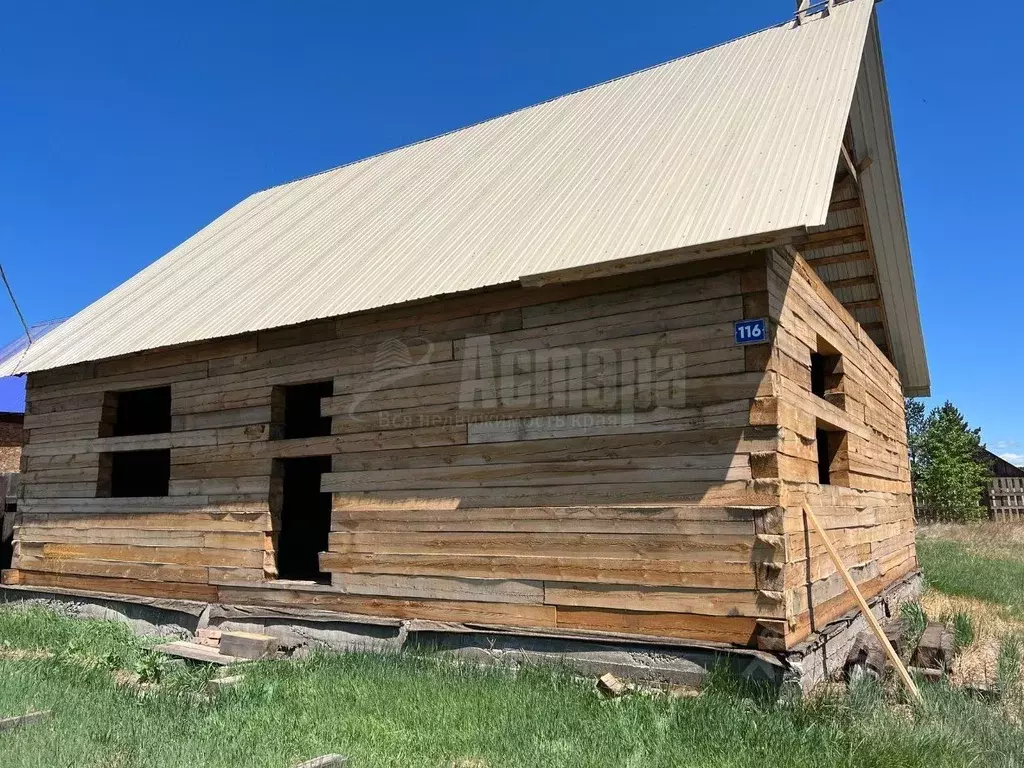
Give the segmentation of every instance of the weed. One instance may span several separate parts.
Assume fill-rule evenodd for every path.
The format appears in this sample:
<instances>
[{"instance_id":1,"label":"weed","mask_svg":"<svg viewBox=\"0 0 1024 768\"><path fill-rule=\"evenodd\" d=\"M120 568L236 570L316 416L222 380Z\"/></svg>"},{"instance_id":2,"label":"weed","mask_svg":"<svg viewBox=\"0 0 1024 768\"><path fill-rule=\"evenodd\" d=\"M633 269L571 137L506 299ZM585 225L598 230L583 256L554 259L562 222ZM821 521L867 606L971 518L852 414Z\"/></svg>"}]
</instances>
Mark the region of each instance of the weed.
<instances>
[{"instance_id":1,"label":"weed","mask_svg":"<svg viewBox=\"0 0 1024 768\"><path fill-rule=\"evenodd\" d=\"M958 611L953 614L951 623L957 649L960 650L970 647L974 641L975 635L974 625L970 615L962 611Z\"/></svg>"},{"instance_id":2,"label":"weed","mask_svg":"<svg viewBox=\"0 0 1024 768\"><path fill-rule=\"evenodd\" d=\"M901 616L906 648L915 648L928 623L928 617L922 605L918 602L906 602L901 607Z\"/></svg>"},{"instance_id":3,"label":"weed","mask_svg":"<svg viewBox=\"0 0 1024 768\"><path fill-rule=\"evenodd\" d=\"M163 679L168 666L168 660L161 654L152 650L146 650L139 656L134 665L133 671L138 675L140 683L160 683Z\"/></svg>"},{"instance_id":4,"label":"weed","mask_svg":"<svg viewBox=\"0 0 1024 768\"><path fill-rule=\"evenodd\" d=\"M997 678L999 689L1003 691L1009 691L1021 681L1021 666L1022 642L1019 636L1013 635L1004 639L1000 646L997 664Z\"/></svg>"}]
</instances>

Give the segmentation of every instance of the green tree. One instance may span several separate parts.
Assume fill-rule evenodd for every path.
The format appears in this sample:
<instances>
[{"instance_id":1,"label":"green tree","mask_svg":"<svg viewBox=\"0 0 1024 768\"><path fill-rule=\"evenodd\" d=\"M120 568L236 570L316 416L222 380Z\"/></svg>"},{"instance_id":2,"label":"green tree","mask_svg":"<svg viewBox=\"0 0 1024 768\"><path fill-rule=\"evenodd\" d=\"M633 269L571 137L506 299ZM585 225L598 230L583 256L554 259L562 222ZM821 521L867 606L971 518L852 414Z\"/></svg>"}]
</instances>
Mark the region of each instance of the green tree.
<instances>
[{"instance_id":1,"label":"green tree","mask_svg":"<svg viewBox=\"0 0 1024 768\"><path fill-rule=\"evenodd\" d=\"M981 496L990 475L990 469L980 457L980 429L971 429L958 409L949 401L931 411L923 423L915 449L917 469L916 491L923 506L944 519L962 522L980 519L985 512L980 504Z\"/></svg>"},{"instance_id":2,"label":"green tree","mask_svg":"<svg viewBox=\"0 0 1024 768\"><path fill-rule=\"evenodd\" d=\"M908 441L908 449L911 468L911 475L912 481L916 487L919 477L920 447L923 439L926 417L926 410L923 401L911 398L905 398L905 416Z\"/></svg>"}]
</instances>

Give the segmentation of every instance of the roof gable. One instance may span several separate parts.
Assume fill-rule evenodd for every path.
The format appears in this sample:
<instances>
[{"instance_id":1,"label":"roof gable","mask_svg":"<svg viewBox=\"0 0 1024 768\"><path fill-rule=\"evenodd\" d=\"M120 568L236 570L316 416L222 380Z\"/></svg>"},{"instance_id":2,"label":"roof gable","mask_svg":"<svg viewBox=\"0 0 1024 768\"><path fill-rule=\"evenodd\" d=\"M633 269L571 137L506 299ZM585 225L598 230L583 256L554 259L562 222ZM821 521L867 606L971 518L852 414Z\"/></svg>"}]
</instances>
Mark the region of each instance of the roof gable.
<instances>
[{"instance_id":1,"label":"roof gable","mask_svg":"<svg viewBox=\"0 0 1024 768\"><path fill-rule=\"evenodd\" d=\"M37 342L2 373L33 371L302 322L516 281L521 278L702 245L782 232L798 232L826 224L836 166L873 12L873 0L848 0L823 17L773 27L729 43L454 132L251 195L162 258Z\"/></svg>"}]
</instances>

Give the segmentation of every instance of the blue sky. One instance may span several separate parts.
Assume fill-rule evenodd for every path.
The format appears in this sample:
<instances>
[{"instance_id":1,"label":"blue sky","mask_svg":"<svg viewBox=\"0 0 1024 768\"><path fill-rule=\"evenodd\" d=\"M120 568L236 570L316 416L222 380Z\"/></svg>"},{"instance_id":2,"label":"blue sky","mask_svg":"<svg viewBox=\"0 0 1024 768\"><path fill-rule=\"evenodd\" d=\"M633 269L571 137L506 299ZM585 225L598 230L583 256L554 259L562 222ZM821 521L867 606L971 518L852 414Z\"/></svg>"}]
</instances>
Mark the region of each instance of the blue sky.
<instances>
[{"instance_id":1,"label":"blue sky","mask_svg":"<svg viewBox=\"0 0 1024 768\"><path fill-rule=\"evenodd\" d=\"M728 4L697 2L339 3L335 2L7 3L0 33L0 144L3 154L0 200L0 257L31 323L73 314L166 252L245 196L262 188L465 125L696 50L780 21L793 9L792 0L738 0ZM1021 217L1023 86L1019 55L1024 6L1004 3L996 12L974 13L963 2L889 0L879 5L886 67L935 401L953 399L994 450L1024 459L1024 417L1016 399L1024 370L1021 346L1022 242L1010 226ZM24 389L18 380L0 380L0 410L22 410ZM20 333L16 315L0 295L0 344Z\"/></svg>"}]
</instances>

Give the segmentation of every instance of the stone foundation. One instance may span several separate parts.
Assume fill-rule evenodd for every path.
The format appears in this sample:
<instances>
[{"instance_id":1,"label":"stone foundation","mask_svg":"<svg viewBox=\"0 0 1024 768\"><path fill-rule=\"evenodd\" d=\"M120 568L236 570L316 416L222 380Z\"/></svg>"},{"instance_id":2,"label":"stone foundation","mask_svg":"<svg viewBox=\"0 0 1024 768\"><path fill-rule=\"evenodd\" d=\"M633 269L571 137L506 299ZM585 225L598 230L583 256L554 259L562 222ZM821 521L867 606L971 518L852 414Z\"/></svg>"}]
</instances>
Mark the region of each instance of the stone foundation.
<instances>
[{"instance_id":1,"label":"stone foundation","mask_svg":"<svg viewBox=\"0 0 1024 768\"><path fill-rule=\"evenodd\" d=\"M352 651L396 652L405 649L423 653L446 653L476 663L519 665L534 663L552 663L571 666L585 674L597 676L609 672L624 679L700 686L711 669L723 665L743 678L778 689L788 688L805 692L840 672L855 637L868 626L858 611L831 622L790 652L772 653L737 647L650 638L607 637L594 633L567 633L516 631L460 624L383 618L318 611L219 604L127 596L113 596L67 590L1 586L0 602L47 605L75 617L124 621L141 635L190 639L202 628L265 633L277 638L283 651L302 654L313 648ZM918 571L869 601L879 619L897 615L900 603L914 598L920 593L921 577Z\"/></svg>"}]
</instances>

